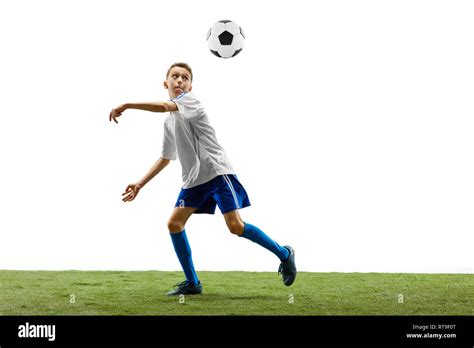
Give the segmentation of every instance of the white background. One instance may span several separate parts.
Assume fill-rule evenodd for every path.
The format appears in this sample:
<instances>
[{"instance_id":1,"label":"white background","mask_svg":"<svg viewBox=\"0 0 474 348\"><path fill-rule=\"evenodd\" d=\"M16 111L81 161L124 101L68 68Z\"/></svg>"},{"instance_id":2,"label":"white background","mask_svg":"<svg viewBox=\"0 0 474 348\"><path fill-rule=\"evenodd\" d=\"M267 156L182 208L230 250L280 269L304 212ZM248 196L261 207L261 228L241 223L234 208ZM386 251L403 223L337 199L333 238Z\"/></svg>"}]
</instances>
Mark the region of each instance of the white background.
<instances>
[{"instance_id":1,"label":"white background","mask_svg":"<svg viewBox=\"0 0 474 348\"><path fill-rule=\"evenodd\" d=\"M450 272L473 273L474 191L474 40L474 4L469 1L171 1L1 1L0 6L0 150L1 158L0 243L0 269L69 269L180 270L166 226L181 185L181 164L174 162L144 188L134 202L123 203L120 196L127 184L138 181L160 156L165 114L126 110L118 125L107 120L110 109L124 102L165 100L169 97L162 85L168 66L177 61L189 62L194 71L194 93L203 103L218 135L251 199L252 206L241 211L243 219L260 227L280 243L294 246L300 271L415 272ZM192 216L186 228L197 270L277 271L279 260L264 249L227 231L220 212L213 216ZM210 54L204 37L209 27L220 19L230 19L242 26L247 36L244 50L235 58L224 60Z\"/></svg>"}]
</instances>

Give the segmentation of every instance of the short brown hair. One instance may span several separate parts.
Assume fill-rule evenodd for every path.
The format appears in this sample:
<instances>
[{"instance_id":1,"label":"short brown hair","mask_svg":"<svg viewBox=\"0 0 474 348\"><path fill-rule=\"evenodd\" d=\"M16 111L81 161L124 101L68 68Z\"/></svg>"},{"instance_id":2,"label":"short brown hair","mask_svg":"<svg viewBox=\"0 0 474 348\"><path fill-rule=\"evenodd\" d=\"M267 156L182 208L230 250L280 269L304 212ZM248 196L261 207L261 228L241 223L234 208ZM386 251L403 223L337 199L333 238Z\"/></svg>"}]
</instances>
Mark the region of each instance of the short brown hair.
<instances>
[{"instance_id":1,"label":"short brown hair","mask_svg":"<svg viewBox=\"0 0 474 348\"><path fill-rule=\"evenodd\" d=\"M191 67L186 63L182 62L178 62L173 64L172 64L168 70L166 76L166 80L168 77L170 72L173 67L178 67L185 68L190 73L190 77L191 83L193 79L193 75Z\"/></svg>"}]
</instances>

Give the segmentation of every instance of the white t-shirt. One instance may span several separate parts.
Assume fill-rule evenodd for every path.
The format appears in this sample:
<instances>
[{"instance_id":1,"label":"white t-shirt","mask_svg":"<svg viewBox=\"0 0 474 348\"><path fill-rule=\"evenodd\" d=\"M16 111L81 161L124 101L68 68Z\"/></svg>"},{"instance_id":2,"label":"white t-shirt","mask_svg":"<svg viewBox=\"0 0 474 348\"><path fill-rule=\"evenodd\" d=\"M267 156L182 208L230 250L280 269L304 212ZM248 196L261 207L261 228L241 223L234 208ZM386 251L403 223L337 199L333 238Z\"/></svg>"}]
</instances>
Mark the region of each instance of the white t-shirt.
<instances>
[{"instance_id":1,"label":"white t-shirt","mask_svg":"<svg viewBox=\"0 0 474 348\"><path fill-rule=\"evenodd\" d=\"M223 148L219 145L214 130L210 124L208 117L201 103L196 99L194 95L188 92L172 99L178 107L178 111L172 112L166 118L164 124L164 131L162 157L167 159L174 160L178 157L182 167L182 178L184 183L183 188L190 188L207 182L219 175L231 174L235 174L231 164Z\"/></svg>"}]
</instances>

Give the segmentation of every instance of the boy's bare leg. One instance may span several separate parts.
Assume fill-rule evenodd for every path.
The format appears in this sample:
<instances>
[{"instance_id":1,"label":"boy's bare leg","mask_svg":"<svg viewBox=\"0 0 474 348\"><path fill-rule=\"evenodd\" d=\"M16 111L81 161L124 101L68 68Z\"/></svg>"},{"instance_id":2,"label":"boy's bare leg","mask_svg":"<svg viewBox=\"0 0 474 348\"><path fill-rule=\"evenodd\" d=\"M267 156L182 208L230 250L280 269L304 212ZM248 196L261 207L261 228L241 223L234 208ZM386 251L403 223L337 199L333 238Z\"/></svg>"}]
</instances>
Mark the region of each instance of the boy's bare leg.
<instances>
[{"instance_id":1,"label":"boy's bare leg","mask_svg":"<svg viewBox=\"0 0 474 348\"><path fill-rule=\"evenodd\" d=\"M171 234L172 233L178 233L184 230L186 222L193 213L198 210L198 208L188 207L175 207L171 216L168 222L168 228Z\"/></svg>"},{"instance_id":2,"label":"boy's bare leg","mask_svg":"<svg viewBox=\"0 0 474 348\"><path fill-rule=\"evenodd\" d=\"M238 211L239 210L235 210L224 214L224 218L230 232L236 235L240 236L243 234L244 230L244 223Z\"/></svg>"}]
</instances>

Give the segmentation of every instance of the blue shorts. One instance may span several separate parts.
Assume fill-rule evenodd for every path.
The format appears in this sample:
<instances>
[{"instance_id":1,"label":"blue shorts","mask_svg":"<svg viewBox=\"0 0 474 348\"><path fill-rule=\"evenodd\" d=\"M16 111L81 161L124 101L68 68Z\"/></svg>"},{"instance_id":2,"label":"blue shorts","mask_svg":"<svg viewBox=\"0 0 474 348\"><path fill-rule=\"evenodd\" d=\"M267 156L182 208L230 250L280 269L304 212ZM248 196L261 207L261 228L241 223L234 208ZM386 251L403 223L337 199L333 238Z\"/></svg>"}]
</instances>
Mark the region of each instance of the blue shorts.
<instances>
[{"instance_id":1,"label":"blue shorts","mask_svg":"<svg viewBox=\"0 0 474 348\"><path fill-rule=\"evenodd\" d=\"M182 189L178 197L175 207L193 207L199 209L194 213L198 213L214 214L217 204L222 214L249 206L250 202L247 194L244 188L235 175L220 175L205 183L188 189Z\"/></svg>"}]
</instances>

